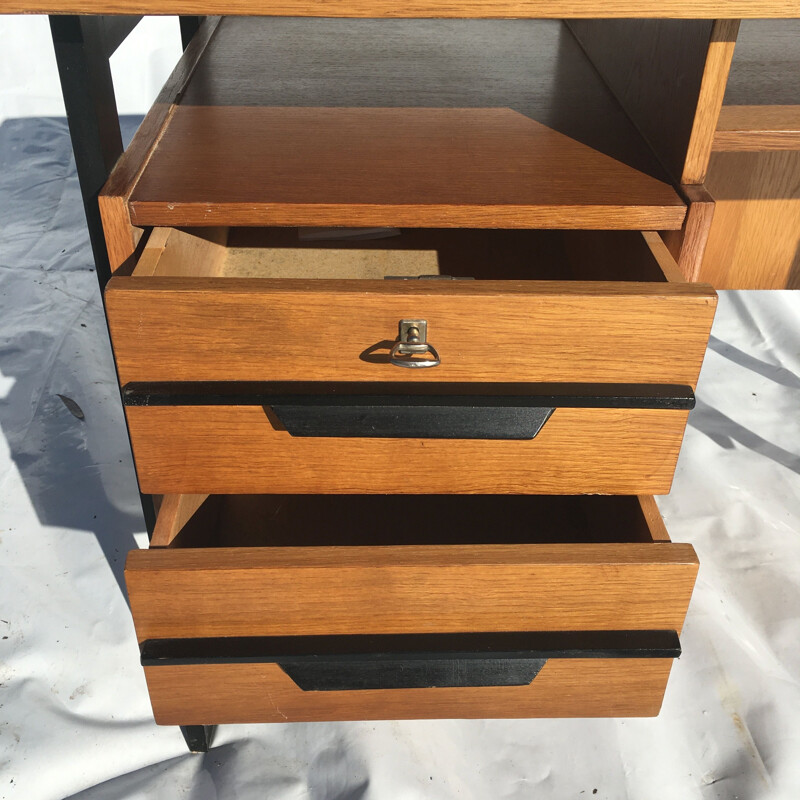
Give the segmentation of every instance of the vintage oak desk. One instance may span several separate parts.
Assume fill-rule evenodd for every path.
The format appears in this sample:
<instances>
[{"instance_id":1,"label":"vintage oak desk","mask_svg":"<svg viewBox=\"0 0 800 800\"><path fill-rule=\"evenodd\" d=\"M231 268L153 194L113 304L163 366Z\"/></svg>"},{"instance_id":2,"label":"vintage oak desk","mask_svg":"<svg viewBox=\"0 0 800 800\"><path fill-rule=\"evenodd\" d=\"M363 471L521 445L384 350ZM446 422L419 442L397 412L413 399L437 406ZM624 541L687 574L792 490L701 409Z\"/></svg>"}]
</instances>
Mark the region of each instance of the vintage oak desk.
<instances>
[{"instance_id":1,"label":"vintage oak desk","mask_svg":"<svg viewBox=\"0 0 800 800\"><path fill-rule=\"evenodd\" d=\"M152 546L128 555L127 586L156 721L181 725L191 749L207 749L211 725L229 722L440 717L649 715L659 710L698 567L692 546L671 543L651 495L668 492L714 312L716 293L702 278L714 203L704 184L713 150L728 152L731 115L719 117L740 17L792 17L798 10L788 2L579 2L488 0L387 4L378 0L250 2L54 0L41 8L13 0L3 10L74 14L155 13L233 14L226 18L182 17L186 52L127 151L122 155L107 59L137 18L52 16L54 40Z\"/></svg>"}]
</instances>

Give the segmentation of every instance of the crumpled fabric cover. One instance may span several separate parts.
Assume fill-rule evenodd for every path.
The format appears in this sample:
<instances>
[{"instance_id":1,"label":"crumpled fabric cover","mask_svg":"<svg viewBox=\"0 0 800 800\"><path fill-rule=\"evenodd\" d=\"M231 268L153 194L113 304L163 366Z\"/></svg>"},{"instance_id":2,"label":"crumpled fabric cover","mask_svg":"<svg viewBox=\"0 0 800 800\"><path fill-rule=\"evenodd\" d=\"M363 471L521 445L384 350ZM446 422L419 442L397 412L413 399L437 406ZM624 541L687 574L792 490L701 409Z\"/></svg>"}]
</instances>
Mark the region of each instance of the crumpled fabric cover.
<instances>
[{"instance_id":1,"label":"crumpled fabric cover","mask_svg":"<svg viewBox=\"0 0 800 800\"><path fill-rule=\"evenodd\" d=\"M84 800L254 798L329 800L496 800L516 798L675 800L800 798L800 295L791 292L723 293L671 494L658 500L673 540L694 544L702 564L682 638L684 654L674 667L661 716L651 719L505 720L288 724L220 727L211 753L190 756L178 730L153 724L121 575L127 550L147 545L98 288L92 266L67 128L63 118L7 119L0 130L0 799L80 798Z\"/></svg>"}]
</instances>

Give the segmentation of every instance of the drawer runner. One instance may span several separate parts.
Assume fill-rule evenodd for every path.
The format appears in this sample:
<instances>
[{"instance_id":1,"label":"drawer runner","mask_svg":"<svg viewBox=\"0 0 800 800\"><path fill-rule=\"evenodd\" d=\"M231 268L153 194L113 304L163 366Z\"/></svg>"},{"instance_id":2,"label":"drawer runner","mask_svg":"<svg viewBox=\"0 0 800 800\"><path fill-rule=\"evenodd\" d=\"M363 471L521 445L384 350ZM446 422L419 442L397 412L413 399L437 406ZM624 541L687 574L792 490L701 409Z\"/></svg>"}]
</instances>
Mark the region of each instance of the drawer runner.
<instances>
[{"instance_id":1,"label":"drawer runner","mask_svg":"<svg viewBox=\"0 0 800 800\"><path fill-rule=\"evenodd\" d=\"M302 691L343 691L393 689L517 686L530 685L549 659L674 658L680 655L679 638L674 630L638 631L501 632L428 634L261 637L228 637L145 640L141 646L141 664L146 667L222 664L277 664Z\"/></svg>"}]
</instances>

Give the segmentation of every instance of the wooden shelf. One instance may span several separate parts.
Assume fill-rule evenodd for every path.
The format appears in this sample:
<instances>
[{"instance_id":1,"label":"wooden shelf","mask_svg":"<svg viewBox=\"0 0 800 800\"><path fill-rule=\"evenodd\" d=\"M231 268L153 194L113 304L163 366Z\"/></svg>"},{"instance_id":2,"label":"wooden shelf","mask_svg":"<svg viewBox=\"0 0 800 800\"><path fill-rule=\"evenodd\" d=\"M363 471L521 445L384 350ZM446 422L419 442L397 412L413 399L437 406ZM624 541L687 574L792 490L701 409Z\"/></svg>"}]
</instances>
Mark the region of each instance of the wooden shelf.
<instances>
[{"instance_id":1,"label":"wooden shelf","mask_svg":"<svg viewBox=\"0 0 800 800\"><path fill-rule=\"evenodd\" d=\"M364 225L626 229L673 229L681 227L686 207L664 177L650 152L563 23L544 21L414 21L254 19L225 18L200 59L180 102L170 115L127 201L133 225Z\"/></svg>"}]
</instances>

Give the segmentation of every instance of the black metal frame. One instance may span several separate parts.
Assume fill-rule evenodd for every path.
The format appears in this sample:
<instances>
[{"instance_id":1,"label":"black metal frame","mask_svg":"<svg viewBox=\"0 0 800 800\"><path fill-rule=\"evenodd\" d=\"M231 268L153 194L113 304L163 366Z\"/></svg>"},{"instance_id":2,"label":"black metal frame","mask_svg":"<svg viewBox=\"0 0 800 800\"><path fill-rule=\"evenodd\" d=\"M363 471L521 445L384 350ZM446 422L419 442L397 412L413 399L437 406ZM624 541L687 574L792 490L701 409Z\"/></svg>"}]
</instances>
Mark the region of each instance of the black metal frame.
<instances>
[{"instance_id":1,"label":"black metal frame","mask_svg":"<svg viewBox=\"0 0 800 800\"><path fill-rule=\"evenodd\" d=\"M124 151L109 60L114 52L141 20L141 16L104 16L50 15L49 20L76 166L101 296L111 274L110 265L99 208L98 197L115 164ZM203 726L180 726L191 752L206 752L210 745L213 727ZM156 518L153 496L139 494L148 536L152 536ZM182 43L185 48L198 28L203 17L180 17Z\"/></svg>"}]
</instances>

